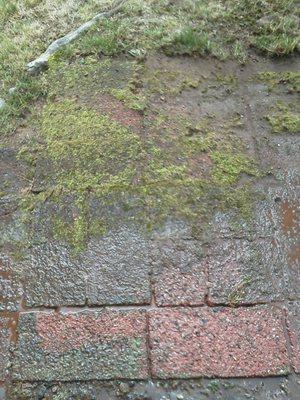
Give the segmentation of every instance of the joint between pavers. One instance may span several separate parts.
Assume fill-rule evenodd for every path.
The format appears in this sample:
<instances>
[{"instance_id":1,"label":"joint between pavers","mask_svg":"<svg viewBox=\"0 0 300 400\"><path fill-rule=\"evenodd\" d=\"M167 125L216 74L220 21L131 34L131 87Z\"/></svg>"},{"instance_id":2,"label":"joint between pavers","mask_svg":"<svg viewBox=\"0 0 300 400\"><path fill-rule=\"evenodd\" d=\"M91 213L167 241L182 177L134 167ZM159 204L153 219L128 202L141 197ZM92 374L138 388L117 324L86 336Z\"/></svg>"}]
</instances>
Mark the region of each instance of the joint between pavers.
<instances>
[{"instance_id":1,"label":"joint between pavers","mask_svg":"<svg viewBox=\"0 0 300 400\"><path fill-rule=\"evenodd\" d=\"M149 377L153 377L152 369L152 359L151 355L152 353L150 335L150 316L148 312L146 314L146 342L147 354L148 372Z\"/></svg>"},{"instance_id":2,"label":"joint between pavers","mask_svg":"<svg viewBox=\"0 0 300 400\"><path fill-rule=\"evenodd\" d=\"M122 304L84 305L62 306L48 306L26 307L22 307L19 311L10 313L15 313L20 314L44 312L49 313L55 312L64 314L83 311L112 310L136 310L143 310L147 311L154 310L160 310L172 308L174 309L187 308L194 309L199 308L226 308L230 309L245 308L251 308L263 306L281 307L292 301L287 300L277 301L279 300L264 302L266 301L246 303L232 304L221 302L212 302L208 296L202 304L190 304L184 303L175 305L171 304L158 306L152 299L151 304ZM4 315L6 313L0 311L0 315Z\"/></svg>"}]
</instances>

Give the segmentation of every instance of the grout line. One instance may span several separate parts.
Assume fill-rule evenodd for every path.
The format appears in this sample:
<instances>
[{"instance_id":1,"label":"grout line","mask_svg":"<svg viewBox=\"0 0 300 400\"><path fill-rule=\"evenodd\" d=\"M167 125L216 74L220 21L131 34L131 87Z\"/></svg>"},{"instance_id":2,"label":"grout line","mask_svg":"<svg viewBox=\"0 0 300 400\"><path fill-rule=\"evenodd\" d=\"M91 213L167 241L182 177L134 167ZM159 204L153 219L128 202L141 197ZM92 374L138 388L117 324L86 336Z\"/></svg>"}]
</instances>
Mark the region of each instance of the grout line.
<instances>
[{"instance_id":1,"label":"grout line","mask_svg":"<svg viewBox=\"0 0 300 400\"><path fill-rule=\"evenodd\" d=\"M152 362L151 351L150 332L150 317L149 313L146 313L146 341L147 355L147 359L148 371L149 377L152 377Z\"/></svg>"},{"instance_id":2,"label":"grout line","mask_svg":"<svg viewBox=\"0 0 300 400\"><path fill-rule=\"evenodd\" d=\"M121 304L111 305L107 304L99 305L85 305L42 307L22 307L19 311L15 312L0 311L0 316L8 314L12 315L17 313L18 314L34 313L43 312L47 313L56 312L64 314L71 312L90 311L115 310L117 311L125 310L123 311L138 310L159 310L181 308L188 308L192 309L197 308L226 308L230 309L247 308L252 308L262 306L284 306L288 303L292 303L300 300L287 300L264 302L264 301L252 303L243 303L235 305L234 306L227 303L218 303L206 302L202 304L197 304L193 305L189 304L185 304L175 305L169 304L161 306L156 306L155 299L151 298L151 304L144 303L138 304Z\"/></svg>"}]
</instances>

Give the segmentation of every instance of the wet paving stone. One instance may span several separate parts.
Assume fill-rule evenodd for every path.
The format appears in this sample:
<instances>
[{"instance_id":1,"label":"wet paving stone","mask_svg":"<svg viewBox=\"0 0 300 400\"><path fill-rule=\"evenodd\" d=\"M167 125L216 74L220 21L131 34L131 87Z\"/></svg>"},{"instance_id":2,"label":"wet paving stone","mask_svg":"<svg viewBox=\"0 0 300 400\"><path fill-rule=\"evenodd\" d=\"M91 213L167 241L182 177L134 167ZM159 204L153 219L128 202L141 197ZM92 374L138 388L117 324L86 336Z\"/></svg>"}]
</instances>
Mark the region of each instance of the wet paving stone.
<instances>
[{"instance_id":1,"label":"wet paving stone","mask_svg":"<svg viewBox=\"0 0 300 400\"><path fill-rule=\"evenodd\" d=\"M87 295L88 303L93 305L126 304L149 304L151 300L149 275L150 271L149 242L140 234L137 231L125 228L113 231L98 240L93 240L89 245L87 251L83 254L84 265L88 268L89 272L87 283Z\"/></svg>"},{"instance_id":2,"label":"wet paving stone","mask_svg":"<svg viewBox=\"0 0 300 400\"><path fill-rule=\"evenodd\" d=\"M3 381L3 382L7 379L8 373L8 369L10 362L10 338L11 336L10 325L12 321L10 317L6 315L5 316L0 314L0 347L1 345L0 352L0 382Z\"/></svg>"},{"instance_id":3,"label":"wet paving stone","mask_svg":"<svg viewBox=\"0 0 300 400\"><path fill-rule=\"evenodd\" d=\"M15 195L20 193L21 189L25 187L28 182L26 179L26 166L18 157L18 150L6 147L2 147L4 148L0 148L0 188L1 194L11 195Z\"/></svg>"},{"instance_id":4,"label":"wet paving stone","mask_svg":"<svg viewBox=\"0 0 300 400\"><path fill-rule=\"evenodd\" d=\"M233 297L237 297L237 304L263 302L286 299L295 300L299 299L300 293L299 258L300 260L299 245L300 232L299 227L299 190L288 183L278 187L278 182L274 184L274 180L264 181L264 187L260 187L258 193L259 199L255 202L253 216L248 221L233 212L227 213L216 213L210 225L212 232L211 239L209 269L210 301L218 303L226 303Z\"/></svg>"},{"instance_id":5,"label":"wet paving stone","mask_svg":"<svg viewBox=\"0 0 300 400\"><path fill-rule=\"evenodd\" d=\"M282 313L269 307L259 306L258 307L231 309L227 308L167 309L152 312L150 319L150 338L152 365L152 371L155 376L161 378L188 378L206 376L231 377L281 375L287 373L290 369L283 326Z\"/></svg>"},{"instance_id":6,"label":"wet paving stone","mask_svg":"<svg viewBox=\"0 0 300 400\"><path fill-rule=\"evenodd\" d=\"M0 253L0 311L18 311L23 291L20 278L17 271L16 264L11 257Z\"/></svg>"},{"instance_id":7,"label":"wet paving stone","mask_svg":"<svg viewBox=\"0 0 300 400\"><path fill-rule=\"evenodd\" d=\"M175 238L158 241L154 241L153 246L155 299L158 306L183 305L200 305L204 303L206 291L206 274L207 264L202 251L201 245L198 241L174 239Z\"/></svg>"},{"instance_id":8,"label":"wet paving stone","mask_svg":"<svg viewBox=\"0 0 300 400\"><path fill-rule=\"evenodd\" d=\"M217 242L211 252L208 263L209 277L209 301L215 304L245 304L258 303L284 299L284 291L286 288L286 284L282 267L283 259L276 242L272 239L261 239L252 241L236 239L230 239Z\"/></svg>"},{"instance_id":9,"label":"wet paving stone","mask_svg":"<svg viewBox=\"0 0 300 400\"><path fill-rule=\"evenodd\" d=\"M86 288L86 278L87 274L86 270L79 260L67 247L50 242L32 247L24 257L21 264L22 271L24 279L25 305L28 307L37 307L41 306L50 307L54 307L72 305L84 305L86 300L85 290Z\"/></svg>"},{"instance_id":10,"label":"wet paving stone","mask_svg":"<svg viewBox=\"0 0 300 400\"><path fill-rule=\"evenodd\" d=\"M285 278L289 283L288 292L288 298L293 300L300 299L300 271L299 267L300 259L300 209L299 205L300 191L299 189L293 189L289 188L289 190L279 190L276 192L277 204L277 210L276 210L280 226L275 236L278 246L282 249Z\"/></svg>"},{"instance_id":11,"label":"wet paving stone","mask_svg":"<svg viewBox=\"0 0 300 400\"><path fill-rule=\"evenodd\" d=\"M287 324L291 343L292 355L292 362L294 370L298 373L300 373L300 302L295 302L288 305L287 311Z\"/></svg>"},{"instance_id":12,"label":"wet paving stone","mask_svg":"<svg viewBox=\"0 0 300 400\"><path fill-rule=\"evenodd\" d=\"M148 375L146 340L146 317L143 311L124 311L102 310L63 314L53 313L27 313L20 316L19 325L19 334L15 359L13 376L14 380L43 381L68 381L98 379L102 380L122 378L127 379L145 379Z\"/></svg>"}]
</instances>

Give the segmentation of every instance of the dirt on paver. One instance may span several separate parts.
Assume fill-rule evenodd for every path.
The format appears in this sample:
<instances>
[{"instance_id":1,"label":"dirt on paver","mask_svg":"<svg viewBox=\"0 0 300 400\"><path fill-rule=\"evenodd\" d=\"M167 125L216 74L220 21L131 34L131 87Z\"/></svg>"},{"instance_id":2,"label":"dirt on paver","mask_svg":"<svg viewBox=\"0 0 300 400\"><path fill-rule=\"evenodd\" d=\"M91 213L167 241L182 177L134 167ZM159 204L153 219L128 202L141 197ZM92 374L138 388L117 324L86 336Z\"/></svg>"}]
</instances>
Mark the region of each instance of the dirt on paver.
<instances>
[{"instance_id":1,"label":"dirt on paver","mask_svg":"<svg viewBox=\"0 0 300 400\"><path fill-rule=\"evenodd\" d=\"M110 57L102 54L53 60L39 81L43 93L20 118L10 133L0 137L0 399L66 399L189 400L210 399L297 400L300 389L299 364L300 355L299 190L300 141L299 135L299 59L295 56L288 59L275 59L252 55L243 65L237 61L153 51L135 58L124 54Z\"/></svg>"}]
</instances>

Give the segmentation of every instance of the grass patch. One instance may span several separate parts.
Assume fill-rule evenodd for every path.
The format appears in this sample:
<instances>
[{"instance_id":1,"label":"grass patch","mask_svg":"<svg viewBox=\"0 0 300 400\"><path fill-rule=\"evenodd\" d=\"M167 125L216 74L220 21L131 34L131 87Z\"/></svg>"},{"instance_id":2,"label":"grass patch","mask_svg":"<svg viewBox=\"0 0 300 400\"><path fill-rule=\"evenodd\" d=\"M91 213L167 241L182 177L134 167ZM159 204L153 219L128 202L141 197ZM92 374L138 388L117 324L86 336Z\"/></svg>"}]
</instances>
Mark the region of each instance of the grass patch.
<instances>
[{"instance_id":1,"label":"grass patch","mask_svg":"<svg viewBox=\"0 0 300 400\"><path fill-rule=\"evenodd\" d=\"M225 2L218 0L183 0L174 4L164 0L132 0L125 5L122 13L100 23L80 39L61 52L66 57L81 57L92 54L116 55L122 53L142 59L148 51L163 49L169 54L202 55L211 54L221 60L232 56L242 63L246 62L251 46L270 56L284 56L297 52L299 45L299 12L296 0L229 0ZM0 96L5 98L9 89L24 79L24 69L27 63L42 53L52 41L77 27L103 9L97 0L89 0L82 2L71 0L62 3L61 0L46 1L32 0L0 0L0 71L1 91ZM105 1L102 6L109 6L113 1Z\"/></svg>"},{"instance_id":2,"label":"grass patch","mask_svg":"<svg viewBox=\"0 0 300 400\"><path fill-rule=\"evenodd\" d=\"M206 54L210 52L212 47L211 42L207 33L203 32L197 32L194 28L189 27L184 30L175 36L172 42L164 48L165 52L169 55L187 55L198 54L202 55Z\"/></svg>"},{"instance_id":3,"label":"grass patch","mask_svg":"<svg viewBox=\"0 0 300 400\"><path fill-rule=\"evenodd\" d=\"M283 33L284 34L267 34L261 35L253 40L253 45L264 52L269 54L273 56L283 56L288 55L294 52L297 47L299 43L299 39L288 35Z\"/></svg>"}]
</instances>

